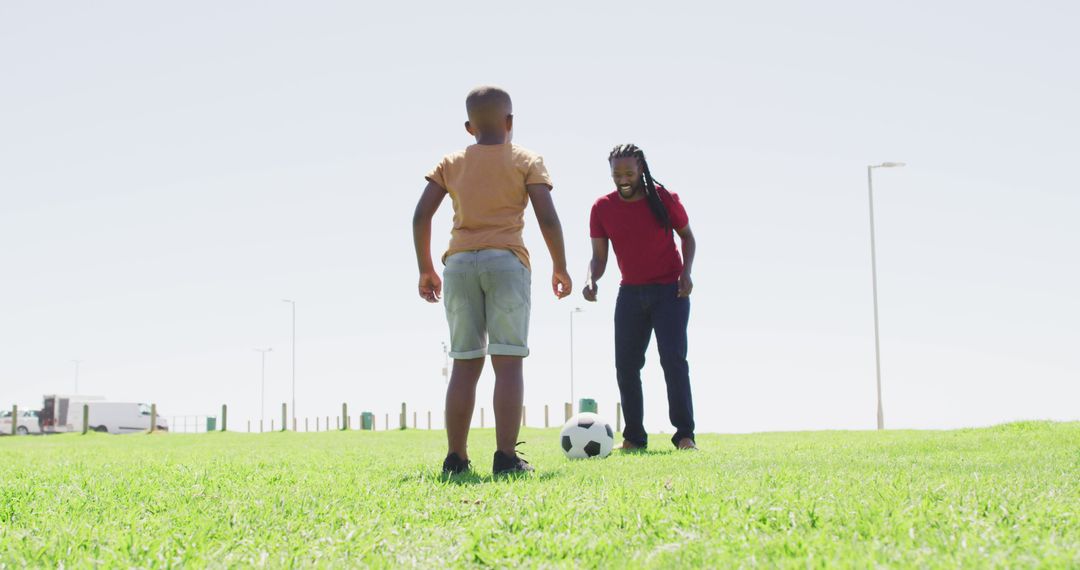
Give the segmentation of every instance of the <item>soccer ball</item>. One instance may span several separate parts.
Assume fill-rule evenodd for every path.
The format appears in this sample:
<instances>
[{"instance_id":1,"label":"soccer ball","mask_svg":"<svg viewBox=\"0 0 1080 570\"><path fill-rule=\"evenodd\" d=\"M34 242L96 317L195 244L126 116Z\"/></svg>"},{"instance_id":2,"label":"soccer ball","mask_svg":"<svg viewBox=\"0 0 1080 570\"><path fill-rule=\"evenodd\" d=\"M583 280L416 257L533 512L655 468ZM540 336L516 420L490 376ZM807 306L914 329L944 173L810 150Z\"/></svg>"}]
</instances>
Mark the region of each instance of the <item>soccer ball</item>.
<instances>
[{"instance_id":1,"label":"soccer ball","mask_svg":"<svg viewBox=\"0 0 1080 570\"><path fill-rule=\"evenodd\" d=\"M603 458L610 454L614 444L614 435L611 425L594 413L584 412L572 417L563 427L561 431L561 447L567 457L571 459L579 459L595 457Z\"/></svg>"}]
</instances>

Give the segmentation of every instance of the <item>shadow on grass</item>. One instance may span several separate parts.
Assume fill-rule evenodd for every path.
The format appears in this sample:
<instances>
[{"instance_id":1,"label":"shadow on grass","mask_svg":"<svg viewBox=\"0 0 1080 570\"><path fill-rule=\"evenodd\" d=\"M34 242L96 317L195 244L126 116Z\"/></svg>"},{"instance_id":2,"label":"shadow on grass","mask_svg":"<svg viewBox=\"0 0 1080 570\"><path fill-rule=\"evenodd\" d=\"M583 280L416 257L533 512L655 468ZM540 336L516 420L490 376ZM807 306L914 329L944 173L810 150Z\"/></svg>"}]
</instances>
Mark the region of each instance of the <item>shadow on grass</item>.
<instances>
[{"instance_id":1,"label":"shadow on grass","mask_svg":"<svg viewBox=\"0 0 1080 570\"><path fill-rule=\"evenodd\" d=\"M626 450L618 449L612 452L612 456L624 456L628 457L643 456L647 456L670 455L679 450L673 449L660 449L636 448Z\"/></svg>"},{"instance_id":2,"label":"shadow on grass","mask_svg":"<svg viewBox=\"0 0 1080 570\"><path fill-rule=\"evenodd\" d=\"M562 474L558 471L541 470L529 473L518 473L495 476L489 473L482 474L475 471L470 471L458 474L446 474L439 471L424 471L398 479L400 483L424 483L429 482L433 483L459 485L460 486L512 482L520 480L531 480L544 481L556 478Z\"/></svg>"}]
</instances>

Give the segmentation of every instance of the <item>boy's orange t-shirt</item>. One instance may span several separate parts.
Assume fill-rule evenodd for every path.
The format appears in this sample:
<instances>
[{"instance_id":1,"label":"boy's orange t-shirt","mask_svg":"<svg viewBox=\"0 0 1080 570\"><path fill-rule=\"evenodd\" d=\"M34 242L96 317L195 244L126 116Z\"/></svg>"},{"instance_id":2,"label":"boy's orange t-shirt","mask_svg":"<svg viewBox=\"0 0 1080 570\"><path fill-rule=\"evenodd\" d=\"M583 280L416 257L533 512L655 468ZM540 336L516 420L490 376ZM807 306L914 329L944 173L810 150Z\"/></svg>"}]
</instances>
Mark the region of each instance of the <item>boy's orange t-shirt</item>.
<instances>
[{"instance_id":1,"label":"boy's orange t-shirt","mask_svg":"<svg viewBox=\"0 0 1080 570\"><path fill-rule=\"evenodd\" d=\"M527 184L544 184L552 188L551 179L540 155L510 143L495 145L471 145L465 149L445 156L425 178L446 190L452 199L454 215L449 247L442 259L459 252L489 249L506 249L512 251L526 267L530 267L529 254L523 243L524 212L528 203Z\"/></svg>"}]
</instances>

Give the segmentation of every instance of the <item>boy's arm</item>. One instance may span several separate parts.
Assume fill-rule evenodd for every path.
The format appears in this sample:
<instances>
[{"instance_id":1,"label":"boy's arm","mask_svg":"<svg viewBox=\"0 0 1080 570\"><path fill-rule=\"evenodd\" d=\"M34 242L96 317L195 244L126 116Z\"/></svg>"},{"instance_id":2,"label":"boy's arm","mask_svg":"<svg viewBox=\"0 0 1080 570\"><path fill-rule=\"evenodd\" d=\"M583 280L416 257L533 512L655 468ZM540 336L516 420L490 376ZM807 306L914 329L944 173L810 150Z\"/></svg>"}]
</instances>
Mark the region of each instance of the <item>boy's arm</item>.
<instances>
[{"instance_id":1,"label":"boy's arm","mask_svg":"<svg viewBox=\"0 0 1080 570\"><path fill-rule=\"evenodd\" d=\"M420 277L418 286L420 297L432 303L438 302L441 295L442 284L439 276L433 265L430 249L432 218L448 192L437 184L429 181L420 198L414 211L413 224L414 244Z\"/></svg>"},{"instance_id":2,"label":"boy's arm","mask_svg":"<svg viewBox=\"0 0 1080 570\"><path fill-rule=\"evenodd\" d=\"M585 287L583 291L583 295L587 301L596 302L598 288L597 282L605 272L608 258L609 241L608 238L591 238L593 254L589 266Z\"/></svg>"},{"instance_id":3,"label":"boy's arm","mask_svg":"<svg viewBox=\"0 0 1080 570\"><path fill-rule=\"evenodd\" d=\"M691 294L693 287L693 283L691 277L691 272L696 252L696 241L689 225L675 231L680 235L682 243L683 263L684 267L678 282L678 297L687 297Z\"/></svg>"},{"instance_id":4,"label":"boy's arm","mask_svg":"<svg viewBox=\"0 0 1080 570\"><path fill-rule=\"evenodd\" d=\"M528 184L526 188L541 231L551 255L553 266L552 288L556 296L561 299L569 295L572 290L572 282L567 272L564 242L561 225L551 197L551 188L545 184Z\"/></svg>"}]
</instances>

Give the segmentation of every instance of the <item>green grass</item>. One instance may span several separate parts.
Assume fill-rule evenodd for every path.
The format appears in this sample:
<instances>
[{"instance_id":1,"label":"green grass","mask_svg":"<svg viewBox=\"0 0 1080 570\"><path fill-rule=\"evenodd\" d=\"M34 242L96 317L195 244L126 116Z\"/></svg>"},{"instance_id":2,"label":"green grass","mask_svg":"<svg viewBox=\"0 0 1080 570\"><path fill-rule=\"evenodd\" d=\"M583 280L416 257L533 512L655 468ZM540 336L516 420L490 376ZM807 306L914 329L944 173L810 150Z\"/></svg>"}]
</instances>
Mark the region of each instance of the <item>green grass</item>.
<instances>
[{"instance_id":1,"label":"green grass","mask_svg":"<svg viewBox=\"0 0 1080 570\"><path fill-rule=\"evenodd\" d=\"M477 473L445 481L437 472L444 452L443 433L426 431L322 433L13 437L0 439L0 567L402 566L651 567L931 567L1080 567L1080 423L1023 422L990 428L953 431L824 432L699 436L700 452L672 452L663 436L654 436L652 452L573 462L562 458L556 430L525 430L526 452L539 471L525 479L491 480L492 430L474 430L471 442Z\"/></svg>"}]
</instances>

